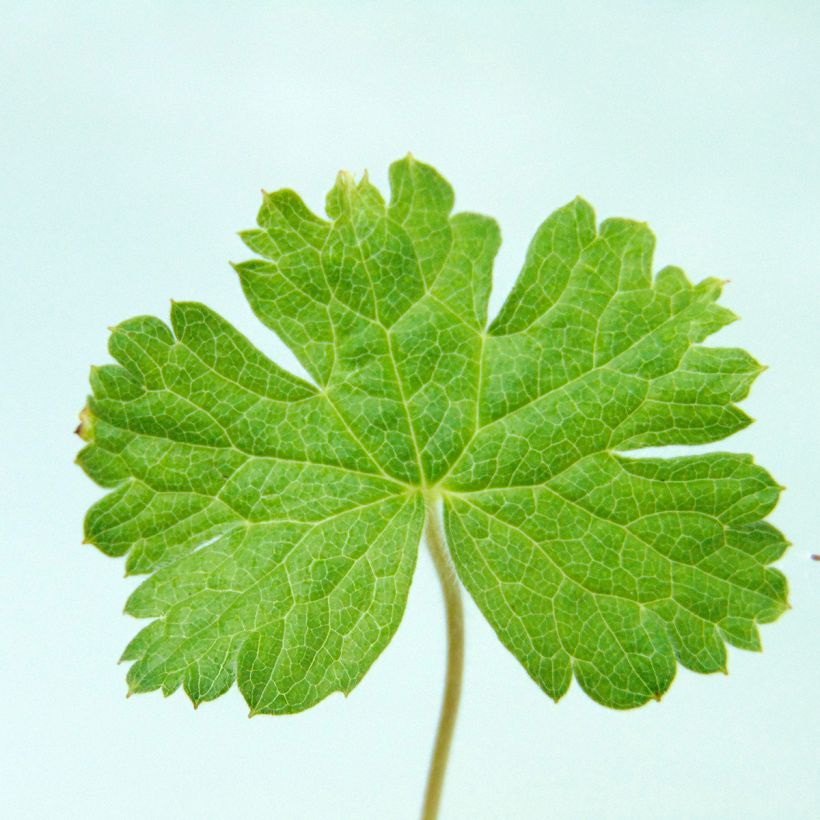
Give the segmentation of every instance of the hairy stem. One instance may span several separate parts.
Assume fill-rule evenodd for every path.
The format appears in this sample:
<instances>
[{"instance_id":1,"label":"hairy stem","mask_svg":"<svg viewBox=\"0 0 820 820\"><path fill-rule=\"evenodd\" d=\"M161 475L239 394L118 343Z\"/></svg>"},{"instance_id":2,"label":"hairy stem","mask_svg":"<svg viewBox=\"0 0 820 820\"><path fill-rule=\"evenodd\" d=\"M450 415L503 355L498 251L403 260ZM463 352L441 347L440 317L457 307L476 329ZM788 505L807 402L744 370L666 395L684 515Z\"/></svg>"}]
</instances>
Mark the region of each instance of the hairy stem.
<instances>
[{"instance_id":1,"label":"hairy stem","mask_svg":"<svg viewBox=\"0 0 820 820\"><path fill-rule=\"evenodd\" d=\"M450 559L434 506L429 504L426 525L426 539L440 582L444 599L447 629L447 659L446 680L436 737L429 769L421 820L436 820L438 813L451 743L456 721L461 692L464 652L464 622L460 586Z\"/></svg>"}]
</instances>

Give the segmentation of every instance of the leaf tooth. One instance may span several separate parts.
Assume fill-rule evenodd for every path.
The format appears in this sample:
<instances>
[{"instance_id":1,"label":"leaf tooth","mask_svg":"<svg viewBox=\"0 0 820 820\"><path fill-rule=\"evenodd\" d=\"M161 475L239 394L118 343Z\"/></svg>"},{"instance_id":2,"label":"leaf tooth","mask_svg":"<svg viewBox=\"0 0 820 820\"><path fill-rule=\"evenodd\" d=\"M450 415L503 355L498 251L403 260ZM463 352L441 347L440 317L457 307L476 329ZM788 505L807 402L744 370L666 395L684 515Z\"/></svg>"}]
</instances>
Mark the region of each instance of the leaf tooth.
<instances>
[{"instance_id":1,"label":"leaf tooth","mask_svg":"<svg viewBox=\"0 0 820 820\"><path fill-rule=\"evenodd\" d=\"M95 418L87 402L79 414L80 423L74 431L83 441L92 442L94 438ZM95 370L92 366L92 375Z\"/></svg>"},{"instance_id":2,"label":"leaf tooth","mask_svg":"<svg viewBox=\"0 0 820 820\"><path fill-rule=\"evenodd\" d=\"M343 169L338 172L336 179L336 184L344 188L352 188L356 186L354 175L348 171Z\"/></svg>"}]
</instances>

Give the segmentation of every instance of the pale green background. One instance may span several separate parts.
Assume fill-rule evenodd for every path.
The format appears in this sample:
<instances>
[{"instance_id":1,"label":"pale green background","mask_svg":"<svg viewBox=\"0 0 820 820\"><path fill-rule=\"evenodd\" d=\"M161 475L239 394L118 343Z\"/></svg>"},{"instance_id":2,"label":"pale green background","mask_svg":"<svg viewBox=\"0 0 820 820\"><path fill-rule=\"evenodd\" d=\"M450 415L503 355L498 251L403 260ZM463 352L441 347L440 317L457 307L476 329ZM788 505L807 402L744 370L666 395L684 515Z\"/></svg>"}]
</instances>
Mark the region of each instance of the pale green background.
<instances>
[{"instance_id":1,"label":"pale green background","mask_svg":"<svg viewBox=\"0 0 820 820\"><path fill-rule=\"evenodd\" d=\"M497 216L506 240L497 263L494 308L508 291L532 230L549 211L581 192L605 215L646 219L660 236L656 263L678 262L695 278L711 275L732 279L724 300L745 319L722 333L720 342L746 346L770 366L744 407L760 421L723 446L753 453L789 488L773 517L795 544L781 564L791 580L793 611L765 630L763 655L731 651L729 678L681 672L664 702L629 713L606 712L574 688L558 706L542 695L469 604L466 690L444 807L444 820L816 818L818 813L820 566L807 558L818 546L818 263L820 259L820 17L816 3L281 3L66 3L2 5L0 160L2 286L2 714L0 816L11 818L282 818L286 820L399 820L416 817L438 705L443 656L440 600L428 557L423 553L404 622L395 640L350 699L335 696L301 717L248 719L237 691L195 713L183 695L124 698L123 671L114 662L137 625L119 613L133 580L122 581L122 565L80 545L82 512L100 493L71 462L80 443L71 433L84 400L88 365L106 361L106 326L139 312L167 316L168 297L206 301L285 364L293 360L254 319L226 262L246 256L234 231L252 224L262 187L294 186L318 210L338 168L364 169L383 186L388 162L408 151L439 166L457 188L458 207Z\"/></svg>"}]
</instances>

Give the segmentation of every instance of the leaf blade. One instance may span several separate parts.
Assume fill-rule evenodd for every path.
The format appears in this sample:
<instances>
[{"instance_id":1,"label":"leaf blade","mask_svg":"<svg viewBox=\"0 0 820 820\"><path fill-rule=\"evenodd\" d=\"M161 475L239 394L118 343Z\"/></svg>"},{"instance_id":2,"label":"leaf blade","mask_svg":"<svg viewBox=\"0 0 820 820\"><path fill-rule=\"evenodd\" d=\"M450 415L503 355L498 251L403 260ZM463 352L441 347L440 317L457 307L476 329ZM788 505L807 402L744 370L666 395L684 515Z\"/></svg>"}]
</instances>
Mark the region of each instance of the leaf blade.
<instances>
[{"instance_id":1,"label":"leaf blade","mask_svg":"<svg viewBox=\"0 0 820 820\"><path fill-rule=\"evenodd\" d=\"M85 539L113 558L125 556L127 573L147 576L126 603L130 615L152 619L125 648L130 692L185 690L195 705L217 697L237 682L254 715L300 712L335 691L350 692L394 635L405 606L426 507L443 495L447 537L457 573L501 639L545 692L558 700L574 678L593 699L612 708L633 708L666 692L679 664L701 673L726 671L726 645L759 650L758 625L774 620L788 607L786 579L770 566L789 545L766 518L783 489L749 457L719 452L672 458L629 458L624 453L647 446L696 445L722 440L752 421L738 406L763 368L745 351L701 344L737 317L718 303L723 283L712 278L693 285L678 267L651 270L655 238L644 222L609 218L597 226L591 206L579 198L553 213L537 230L514 288L496 318L486 327L492 267L501 240L496 222L479 214L453 213L454 191L435 169L408 157L391 165L389 201L367 180L341 173L327 197L327 219L316 216L291 189L265 194L255 228L240 235L258 258L234 266L255 315L287 343L313 380L298 379L267 358L218 314L198 303L172 303L170 324L146 315L115 326L108 347L117 364L91 369L92 393L78 429L86 444L76 459L94 481L111 490L86 514Z\"/></svg>"}]
</instances>

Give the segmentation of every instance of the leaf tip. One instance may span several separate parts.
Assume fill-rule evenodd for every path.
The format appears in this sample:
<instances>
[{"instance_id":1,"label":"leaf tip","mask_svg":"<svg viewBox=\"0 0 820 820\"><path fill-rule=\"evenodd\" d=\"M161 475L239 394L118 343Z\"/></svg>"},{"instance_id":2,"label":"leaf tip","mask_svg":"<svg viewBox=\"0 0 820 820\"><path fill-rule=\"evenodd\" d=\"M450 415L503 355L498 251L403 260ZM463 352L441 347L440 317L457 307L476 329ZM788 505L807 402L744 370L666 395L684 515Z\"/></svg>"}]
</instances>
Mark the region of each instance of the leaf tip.
<instances>
[{"instance_id":1,"label":"leaf tip","mask_svg":"<svg viewBox=\"0 0 820 820\"><path fill-rule=\"evenodd\" d=\"M80 422L77 426L74 431L83 441L89 442L93 441L94 433L94 418L88 406L89 405L85 405L79 414L79 418ZM94 372L94 368L92 368L92 373Z\"/></svg>"},{"instance_id":2,"label":"leaf tip","mask_svg":"<svg viewBox=\"0 0 820 820\"><path fill-rule=\"evenodd\" d=\"M355 180L353 174L346 170L340 170L337 175L336 182L338 186L349 189L355 187Z\"/></svg>"}]
</instances>

